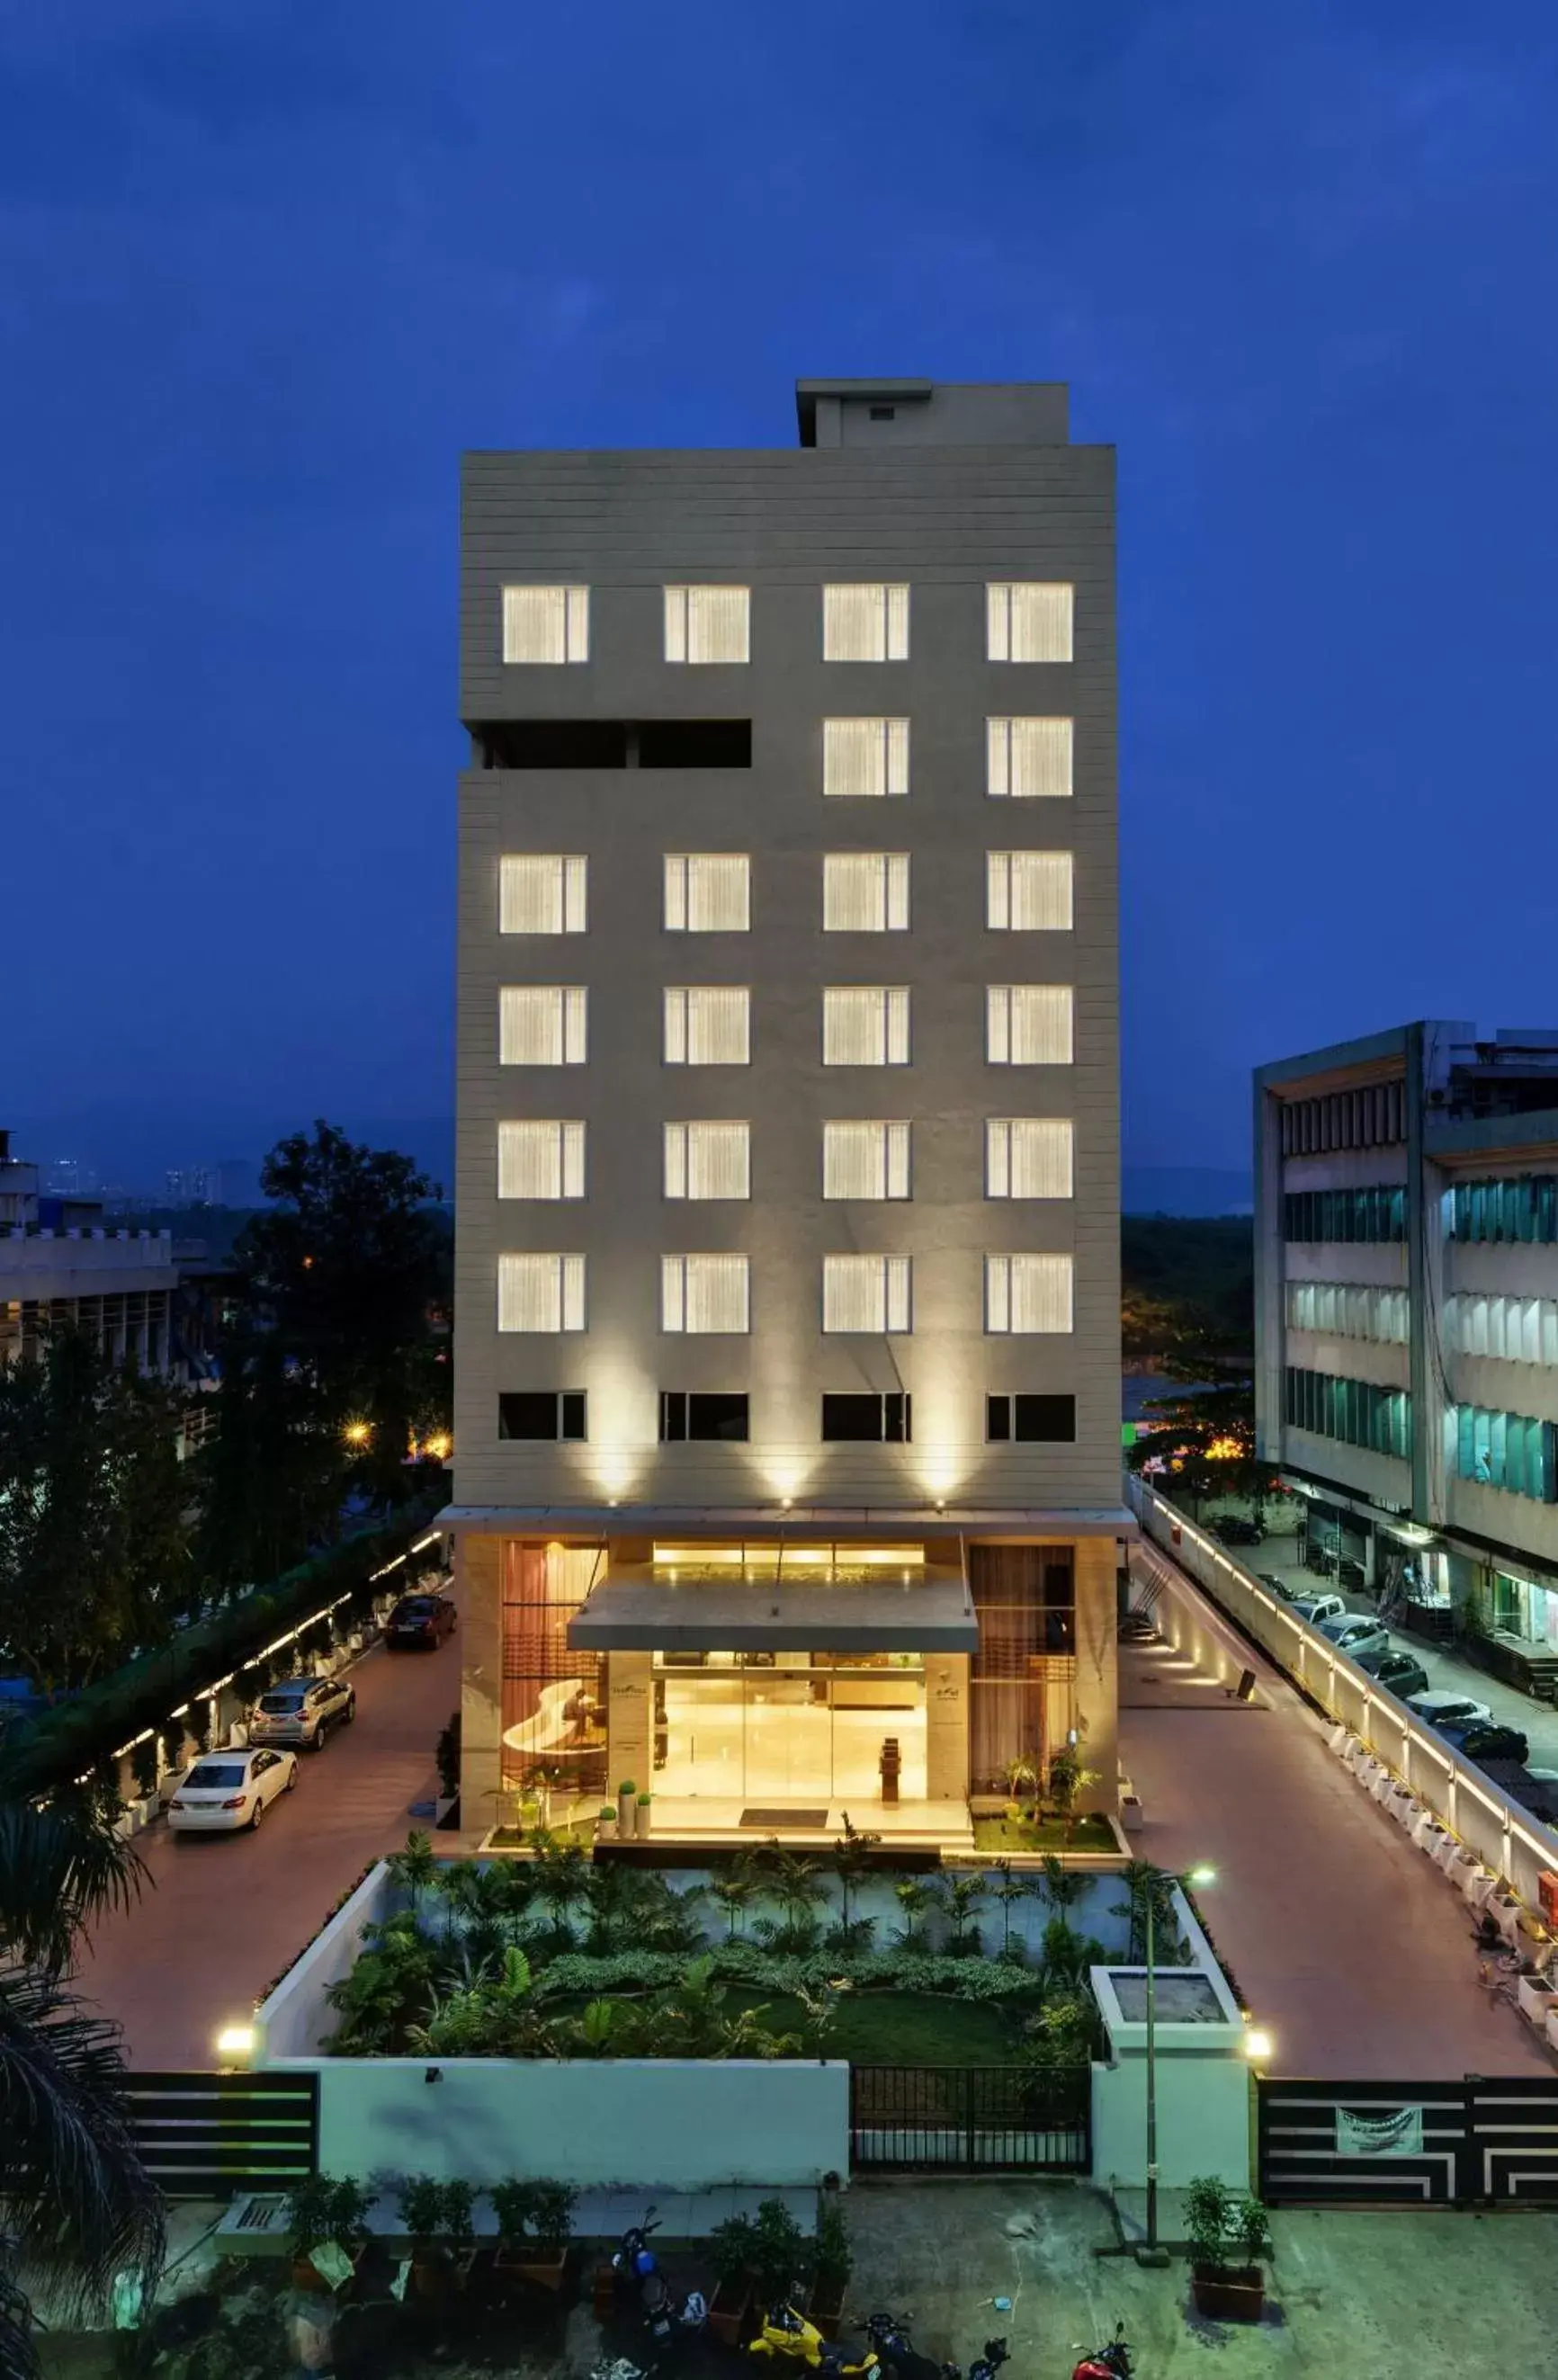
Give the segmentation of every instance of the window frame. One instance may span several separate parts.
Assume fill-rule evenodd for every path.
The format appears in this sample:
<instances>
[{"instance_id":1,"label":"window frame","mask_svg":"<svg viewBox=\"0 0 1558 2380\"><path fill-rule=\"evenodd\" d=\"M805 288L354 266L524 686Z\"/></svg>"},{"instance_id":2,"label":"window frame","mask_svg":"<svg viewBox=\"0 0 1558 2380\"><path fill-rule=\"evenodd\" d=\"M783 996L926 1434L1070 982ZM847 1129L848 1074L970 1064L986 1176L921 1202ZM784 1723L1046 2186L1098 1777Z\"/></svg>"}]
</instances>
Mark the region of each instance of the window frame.
<instances>
[{"instance_id":1,"label":"window frame","mask_svg":"<svg viewBox=\"0 0 1558 2380\"><path fill-rule=\"evenodd\" d=\"M663 854L663 931L683 934L749 933L751 929L751 855L744 852L669 852ZM740 866L741 877L741 923L712 925L694 922L699 868L711 861ZM707 880L700 898L708 900Z\"/></svg>"},{"instance_id":2,"label":"window frame","mask_svg":"<svg viewBox=\"0 0 1558 2380\"><path fill-rule=\"evenodd\" d=\"M983 1260L983 1288L984 1336L994 1337L1075 1338L1076 1329L1076 1262L1070 1251L986 1251ZM1054 1277L1065 1284L1066 1322L1053 1328L1019 1329L1015 1322L1019 1276L1016 1268L1029 1265L1063 1268Z\"/></svg>"},{"instance_id":3,"label":"window frame","mask_svg":"<svg viewBox=\"0 0 1558 2380\"><path fill-rule=\"evenodd\" d=\"M1035 666L1069 663L1075 661L1076 635L1076 589L1074 581L1024 580L986 582L986 661L999 665ZM1065 596L1064 635L1055 640L1065 646L1064 651L1015 655L1013 648L1017 639L1018 597L1030 592Z\"/></svg>"},{"instance_id":4,"label":"window frame","mask_svg":"<svg viewBox=\"0 0 1558 2380\"><path fill-rule=\"evenodd\" d=\"M828 664L872 666L907 661L910 656L910 583L898 581L824 582L822 622L822 661ZM832 630L831 613L842 609L835 599L858 595L878 597L877 613L882 651L865 654L834 652L829 650ZM902 649L894 650L895 642Z\"/></svg>"},{"instance_id":5,"label":"window frame","mask_svg":"<svg viewBox=\"0 0 1558 2380\"><path fill-rule=\"evenodd\" d=\"M554 1338L582 1335L589 1330L588 1260L584 1252L531 1250L500 1250L497 1258L497 1334L502 1337ZM554 1301L559 1321L531 1329L503 1322L505 1270L510 1267L552 1265L554 1269Z\"/></svg>"},{"instance_id":6,"label":"window frame","mask_svg":"<svg viewBox=\"0 0 1558 2380\"><path fill-rule=\"evenodd\" d=\"M822 1061L824 1067L869 1067L873 1069L913 1064L911 988L906 985L871 985L847 984L822 986ZM834 996L875 992L881 1002L878 1040L883 1055L872 1058L829 1057L829 1007ZM895 1038L901 1041L902 1055L893 1055ZM896 1025L901 1025L901 1036L895 1033Z\"/></svg>"},{"instance_id":7,"label":"window frame","mask_svg":"<svg viewBox=\"0 0 1558 2380\"><path fill-rule=\"evenodd\" d=\"M679 1067L728 1066L749 1066L752 1062L752 994L750 986L721 984L697 984L663 986L662 1063ZM744 1051L740 1057L695 1057L692 1053L696 996L705 992L741 993L744 1003ZM676 1054L673 1045L679 1039L680 1054Z\"/></svg>"},{"instance_id":8,"label":"window frame","mask_svg":"<svg viewBox=\"0 0 1558 2380\"><path fill-rule=\"evenodd\" d=\"M905 1203L912 1201L912 1122L907 1119L823 1119L822 1152L822 1195L825 1203ZM868 1192L843 1191L829 1188L832 1139L844 1133L870 1134L878 1136L870 1155L882 1188Z\"/></svg>"},{"instance_id":9,"label":"window frame","mask_svg":"<svg viewBox=\"0 0 1558 2380\"><path fill-rule=\"evenodd\" d=\"M505 853L499 856L499 935L528 940L588 932L588 856L583 854ZM507 871L529 865L543 865L558 869L556 909L562 922L556 926L536 927L515 925L505 922L509 908Z\"/></svg>"},{"instance_id":10,"label":"window frame","mask_svg":"<svg viewBox=\"0 0 1558 2380\"><path fill-rule=\"evenodd\" d=\"M742 667L750 664L752 638L752 590L750 583L705 581L665 583L663 588L663 639L664 662L670 666ZM712 655L692 650L699 639L696 630L700 608L697 599L711 595L742 597L742 650L738 654Z\"/></svg>"},{"instance_id":11,"label":"window frame","mask_svg":"<svg viewBox=\"0 0 1558 2380\"><path fill-rule=\"evenodd\" d=\"M662 1129L663 1198L677 1204L719 1204L749 1202L751 1196L751 1134L749 1122L741 1118L664 1119ZM710 1131L741 1133L743 1143L745 1188L739 1193L713 1193L692 1190L695 1169L693 1135ZM671 1185L678 1165L683 1187L677 1190ZM679 1135L679 1154L674 1160L673 1152L678 1146L672 1136Z\"/></svg>"},{"instance_id":12,"label":"window frame","mask_svg":"<svg viewBox=\"0 0 1558 2380\"><path fill-rule=\"evenodd\" d=\"M749 1337L751 1333L751 1268L749 1256L740 1250L663 1252L661 1258L661 1334L681 1337ZM690 1328L687 1318L689 1303L689 1267L700 1263L739 1264L741 1269L743 1319L740 1325L713 1330Z\"/></svg>"},{"instance_id":13,"label":"window frame","mask_svg":"<svg viewBox=\"0 0 1558 2380\"><path fill-rule=\"evenodd\" d=\"M584 1119L506 1118L498 1120L496 1159L497 1196L502 1202L578 1203L588 1198L588 1132ZM555 1177L560 1186L554 1192L518 1191L505 1188L505 1135L543 1131L554 1135L554 1155ZM570 1189L570 1179L578 1185Z\"/></svg>"},{"instance_id":14,"label":"window frame","mask_svg":"<svg viewBox=\"0 0 1558 2380\"><path fill-rule=\"evenodd\" d=\"M839 714L823 717L822 789L825 800L899 799L908 797L911 786L910 720L906 716L880 714ZM848 790L830 780L845 771L848 743L842 731L865 731L878 729L869 771L875 782L861 791Z\"/></svg>"},{"instance_id":15,"label":"window frame","mask_svg":"<svg viewBox=\"0 0 1558 2380\"><path fill-rule=\"evenodd\" d=\"M499 1390L498 1442L532 1445L588 1443L588 1405L586 1390ZM540 1433L516 1432L505 1427L503 1407L510 1399L519 1397L550 1398L554 1401L555 1427L551 1437ZM580 1426L576 1429L569 1429L567 1423L576 1418ZM577 1415L568 1411L577 1400Z\"/></svg>"},{"instance_id":16,"label":"window frame","mask_svg":"<svg viewBox=\"0 0 1558 2380\"><path fill-rule=\"evenodd\" d=\"M586 665L590 661L590 588L573 582L540 582L508 581L502 585L500 609L500 649L503 667L540 667ZM511 625L518 625L511 616L511 599L529 595L561 596L561 652L555 656L535 657L511 653Z\"/></svg>"},{"instance_id":17,"label":"window frame","mask_svg":"<svg viewBox=\"0 0 1558 2380\"><path fill-rule=\"evenodd\" d=\"M821 1287L821 1330L822 1336L893 1338L913 1336L913 1257L904 1252L848 1251L823 1255ZM877 1309L882 1319L858 1325L845 1325L829 1321L830 1281L846 1267L858 1278L868 1266L877 1268Z\"/></svg>"},{"instance_id":18,"label":"window frame","mask_svg":"<svg viewBox=\"0 0 1558 2380\"><path fill-rule=\"evenodd\" d=\"M822 925L823 933L888 933L911 931L912 864L910 853L892 851L823 852ZM840 867L873 862L879 870L878 880L871 889L882 923L863 926L829 923L830 899L841 901L844 896L835 878L835 890L830 894L830 873Z\"/></svg>"},{"instance_id":19,"label":"window frame","mask_svg":"<svg viewBox=\"0 0 1558 2380\"><path fill-rule=\"evenodd\" d=\"M589 987L574 985L529 984L500 986L498 1054L500 1066L560 1067L589 1063ZM505 1054L505 1003L510 1000L542 994L554 995L560 1003L557 1014L558 1040L562 1054L554 1058L517 1058Z\"/></svg>"}]
</instances>

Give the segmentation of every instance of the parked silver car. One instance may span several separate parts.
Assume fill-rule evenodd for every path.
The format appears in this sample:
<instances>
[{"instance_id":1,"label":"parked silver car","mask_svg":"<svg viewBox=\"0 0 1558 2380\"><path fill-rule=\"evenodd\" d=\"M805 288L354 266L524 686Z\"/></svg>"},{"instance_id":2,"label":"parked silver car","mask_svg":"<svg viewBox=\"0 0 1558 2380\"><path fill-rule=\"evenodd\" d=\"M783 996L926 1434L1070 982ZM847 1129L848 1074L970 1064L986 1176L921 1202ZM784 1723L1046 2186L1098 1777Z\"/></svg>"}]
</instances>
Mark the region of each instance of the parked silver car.
<instances>
[{"instance_id":1,"label":"parked silver car","mask_svg":"<svg viewBox=\"0 0 1558 2380\"><path fill-rule=\"evenodd\" d=\"M249 1735L252 1744L275 1744L318 1751L323 1747L330 1731L336 1726L349 1724L356 1717L355 1688L344 1679L300 1677L279 1682L260 1698L250 1718Z\"/></svg>"},{"instance_id":2,"label":"parked silver car","mask_svg":"<svg viewBox=\"0 0 1558 2380\"><path fill-rule=\"evenodd\" d=\"M1381 1650L1388 1646L1391 1641L1389 1632L1375 1616L1343 1611L1318 1621L1319 1631L1340 1649L1355 1655L1361 1652Z\"/></svg>"}]
</instances>

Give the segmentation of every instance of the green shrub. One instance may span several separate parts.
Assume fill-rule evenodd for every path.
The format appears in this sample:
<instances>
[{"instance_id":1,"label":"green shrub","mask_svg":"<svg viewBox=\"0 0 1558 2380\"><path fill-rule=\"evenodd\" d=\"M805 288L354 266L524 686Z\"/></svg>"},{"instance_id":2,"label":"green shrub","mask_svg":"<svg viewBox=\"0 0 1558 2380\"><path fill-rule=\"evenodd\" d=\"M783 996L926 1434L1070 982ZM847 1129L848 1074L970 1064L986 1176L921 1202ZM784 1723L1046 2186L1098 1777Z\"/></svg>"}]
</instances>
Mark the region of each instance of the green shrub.
<instances>
[{"instance_id":1,"label":"green shrub","mask_svg":"<svg viewBox=\"0 0 1558 2380\"><path fill-rule=\"evenodd\" d=\"M737 2213L718 2225L710 2236L709 2250L718 2284L733 2289L747 2278L752 2268L755 2252L755 2228L751 2216Z\"/></svg>"}]
</instances>

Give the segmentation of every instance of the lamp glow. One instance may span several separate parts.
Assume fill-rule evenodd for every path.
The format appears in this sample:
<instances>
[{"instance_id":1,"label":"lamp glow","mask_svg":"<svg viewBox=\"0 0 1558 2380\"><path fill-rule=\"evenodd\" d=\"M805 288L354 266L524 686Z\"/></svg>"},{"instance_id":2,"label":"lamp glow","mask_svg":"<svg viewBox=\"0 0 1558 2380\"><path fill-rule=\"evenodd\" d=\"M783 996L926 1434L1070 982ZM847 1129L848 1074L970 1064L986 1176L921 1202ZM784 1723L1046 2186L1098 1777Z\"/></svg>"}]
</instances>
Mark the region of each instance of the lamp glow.
<instances>
[{"instance_id":1,"label":"lamp glow","mask_svg":"<svg viewBox=\"0 0 1558 2380\"><path fill-rule=\"evenodd\" d=\"M1187 1873L1186 1880L1193 1888L1201 1888L1216 1883L1218 1871L1212 1866L1204 1863L1192 1867Z\"/></svg>"},{"instance_id":2,"label":"lamp glow","mask_svg":"<svg viewBox=\"0 0 1558 2380\"><path fill-rule=\"evenodd\" d=\"M248 2059L254 2046L255 2034L252 2024L235 2024L221 2028L215 2038L215 2046L218 2056L229 2059Z\"/></svg>"},{"instance_id":3,"label":"lamp glow","mask_svg":"<svg viewBox=\"0 0 1558 2380\"><path fill-rule=\"evenodd\" d=\"M367 1444L371 1436L371 1426L366 1420L355 1419L347 1422L344 1427L343 1437L347 1444L356 1447L361 1447Z\"/></svg>"},{"instance_id":4,"label":"lamp glow","mask_svg":"<svg viewBox=\"0 0 1558 2380\"><path fill-rule=\"evenodd\" d=\"M1265 2062L1272 2057L1274 2044L1270 2034L1259 2028L1251 2028L1245 2033L1240 2046L1243 2053L1251 2062Z\"/></svg>"}]
</instances>

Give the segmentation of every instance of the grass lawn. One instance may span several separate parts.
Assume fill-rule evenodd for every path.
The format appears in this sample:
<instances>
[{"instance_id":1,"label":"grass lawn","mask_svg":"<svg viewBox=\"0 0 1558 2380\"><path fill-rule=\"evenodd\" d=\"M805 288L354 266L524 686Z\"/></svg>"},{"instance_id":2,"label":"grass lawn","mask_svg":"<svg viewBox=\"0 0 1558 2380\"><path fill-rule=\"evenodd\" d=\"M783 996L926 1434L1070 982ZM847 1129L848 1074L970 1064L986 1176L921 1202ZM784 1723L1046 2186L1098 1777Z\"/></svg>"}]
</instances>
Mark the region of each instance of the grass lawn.
<instances>
[{"instance_id":1,"label":"grass lawn","mask_svg":"<svg viewBox=\"0 0 1558 2380\"><path fill-rule=\"evenodd\" d=\"M845 1995L827 2054L857 2064L999 2066L1013 2062L1017 2052L1015 2024L992 2005L962 2002L936 1995L878 1992ZM805 2031L806 2015L799 2002L732 1986L729 2006L765 2007L764 2025L773 2032Z\"/></svg>"},{"instance_id":2,"label":"grass lawn","mask_svg":"<svg viewBox=\"0 0 1558 2380\"><path fill-rule=\"evenodd\" d=\"M976 1848L982 1852L1118 1852L1119 1844L1106 1818L1097 1814L1079 1816L1074 1823L1068 1840L1066 1828L1057 1818L1046 1817L1035 1823L1024 1819L1013 1821L1004 1817L975 1817L971 1822Z\"/></svg>"}]
</instances>

